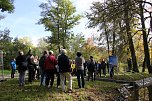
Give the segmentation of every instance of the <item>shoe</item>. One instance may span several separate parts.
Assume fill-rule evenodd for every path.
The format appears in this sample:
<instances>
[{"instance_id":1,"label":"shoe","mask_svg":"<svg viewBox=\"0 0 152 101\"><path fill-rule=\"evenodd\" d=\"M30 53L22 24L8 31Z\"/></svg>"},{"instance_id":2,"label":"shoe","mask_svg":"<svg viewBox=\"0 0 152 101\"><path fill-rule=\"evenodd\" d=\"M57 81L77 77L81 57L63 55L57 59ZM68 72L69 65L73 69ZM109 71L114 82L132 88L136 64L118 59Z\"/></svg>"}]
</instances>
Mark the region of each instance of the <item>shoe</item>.
<instances>
[{"instance_id":1,"label":"shoe","mask_svg":"<svg viewBox=\"0 0 152 101\"><path fill-rule=\"evenodd\" d=\"M24 84L19 84L20 87L24 86Z\"/></svg>"},{"instance_id":2,"label":"shoe","mask_svg":"<svg viewBox=\"0 0 152 101\"><path fill-rule=\"evenodd\" d=\"M67 93L67 91L62 91L65 93Z\"/></svg>"},{"instance_id":3,"label":"shoe","mask_svg":"<svg viewBox=\"0 0 152 101\"><path fill-rule=\"evenodd\" d=\"M57 86L57 89L59 89L59 86Z\"/></svg>"},{"instance_id":4,"label":"shoe","mask_svg":"<svg viewBox=\"0 0 152 101\"><path fill-rule=\"evenodd\" d=\"M68 89L68 93L72 93L73 92L72 89Z\"/></svg>"},{"instance_id":5,"label":"shoe","mask_svg":"<svg viewBox=\"0 0 152 101\"><path fill-rule=\"evenodd\" d=\"M47 89L51 87L48 85L45 86Z\"/></svg>"}]
</instances>

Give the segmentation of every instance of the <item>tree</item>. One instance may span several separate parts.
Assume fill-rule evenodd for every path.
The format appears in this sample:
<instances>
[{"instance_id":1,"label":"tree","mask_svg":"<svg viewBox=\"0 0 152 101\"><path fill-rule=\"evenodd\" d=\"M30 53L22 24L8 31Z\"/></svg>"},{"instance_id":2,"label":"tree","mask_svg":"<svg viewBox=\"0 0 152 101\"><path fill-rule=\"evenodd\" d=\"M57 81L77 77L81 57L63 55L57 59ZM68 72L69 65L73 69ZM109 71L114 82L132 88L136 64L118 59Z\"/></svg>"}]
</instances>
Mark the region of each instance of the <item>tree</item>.
<instances>
[{"instance_id":1,"label":"tree","mask_svg":"<svg viewBox=\"0 0 152 101\"><path fill-rule=\"evenodd\" d=\"M149 73L152 73L152 67L150 63L150 56L149 52L148 39L148 35L146 31L145 21L144 12L144 11L148 11L145 9L144 10L144 5L149 2L145 2L142 0L141 1L137 3L139 3L140 12L139 13L141 21L142 29L143 38L144 52L145 56L144 61L145 62L148 69ZM152 8L152 3L149 3L151 6ZM151 13L150 14L151 16Z\"/></svg>"},{"instance_id":2,"label":"tree","mask_svg":"<svg viewBox=\"0 0 152 101\"><path fill-rule=\"evenodd\" d=\"M73 59L76 57L76 54L78 51L83 52L83 49L82 49L84 45L86 42L83 34L81 33L76 34L78 35L72 35L70 39L68 44L69 48L68 47L69 51L69 54L68 52L69 56L70 57Z\"/></svg>"},{"instance_id":3,"label":"tree","mask_svg":"<svg viewBox=\"0 0 152 101\"><path fill-rule=\"evenodd\" d=\"M3 30L5 31L0 31L0 50L3 50L4 54L4 59L5 57L4 62L5 69L8 69L10 60L12 55L11 56L12 44L11 42L13 38L9 36L10 31L7 29Z\"/></svg>"},{"instance_id":4,"label":"tree","mask_svg":"<svg viewBox=\"0 0 152 101\"><path fill-rule=\"evenodd\" d=\"M41 56L43 54L43 50L44 51L49 49L49 44L47 43L45 38L40 38L38 41L37 47L34 49L37 51L37 55Z\"/></svg>"},{"instance_id":5,"label":"tree","mask_svg":"<svg viewBox=\"0 0 152 101\"><path fill-rule=\"evenodd\" d=\"M25 37L21 38L14 38L14 40L12 41L14 49L13 49L15 53L14 54L16 53L16 57L17 56L17 52L21 50L26 54L29 50L30 48L33 49L33 45L31 39L28 37Z\"/></svg>"},{"instance_id":6,"label":"tree","mask_svg":"<svg viewBox=\"0 0 152 101\"><path fill-rule=\"evenodd\" d=\"M114 51L117 55L119 49L118 48L120 47L122 49L123 46L127 44L129 45L129 50L130 48L131 55L133 62L133 71L138 72L138 69L137 64L135 51L132 37L132 28L131 30L133 23L134 25L134 19L133 15L136 14L134 8L135 10L134 2L131 0L128 1L128 2L120 0L112 1L114 0L107 0L104 2L94 2L92 7L90 8L91 12L87 13L87 17L89 20L89 27L99 27L99 29L102 33L104 32L106 37L103 38L106 38L108 46L108 52L110 48L114 54ZM116 51L115 47L118 47ZM119 46L121 45L121 47ZM111 48L112 46L112 50ZM130 9L132 10L129 10Z\"/></svg>"},{"instance_id":7,"label":"tree","mask_svg":"<svg viewBox=\"0 0 152 101\"><path fill-rule=\"evenodd\" d=\"M54 0L52 1L48 0L48 3L43 3L40 5L40 9L41 7L43 11L41 13L42 18L40 19L39 24L43 24L44 25L46 30L49 31L51 31L51 35L52 33L50 40L51 38L50 42L57 45L60 52L60 46L61 44L64 48L66 46L69 39L71 33L71 29L76 25L77 25L79 20L80 20L81 16L79 14L75 14L76 12L76 8L75 8L70 0Z\"/></svg>"},{"instance_id":8,"label":"tree","mask_svg":"<svg viewBox=\"0 0 152 101\"><path fill-rule=\"evenodd\" d=\"M122 3L124 3L124 18L125 16L124 20L126 25L126 30L128 38L129 46L130 52L131 50L131 55L133 63L133 71L135 72L139 72L138 68L136 67L138 67L137 64L136 56L133 42L131 30L131 24L130 26L131 20L129 16L129 12L130 14L129 9L130 8L132 8L131 1L132 0L129 0L129 2L126 0Z\"/></svg>"},{"instance_id":9,"label":"tree","mask_svg":"<svg viewBox=\"0 0 152 101\"><path fill-rule=\"evenodd\" d=\"M0 8L1 12L5 12L8 11L9 13L13 12L14 9L13 0L0 0ZM0 14L0 19L3 19L4 17L4 16Z\"/></svg>"},{"instance_id":10,"label":"tree","mask_svg":"<svg viewBox=\"0 0 152 101\"><path fill-rule=\"evenodd\" d=\"M0 0L0 8L3 13L5 11L12 12L14 8L13 1L15 0Z\"/></svg>"},{"instance_id":11,"label":"tree","mask_svg":"<svg viewBox=\"0 0 152 101\"><path fill-rule=\"evenodd\" d=\"M47 49L49 45L46 41L46 39L45 38L41 38L38 40L38 44L37 47L39 47L43 52L43 50L47 50Z\"/></svg>"},{"instance_id":12,"label":"tree","mask_svg":"<svg viewBox=\"0 0 152 101\"><path fill-rule=\"evenodd\" d=\"M7 29L3 30L5 31L0 31L0 48L2 51L5 47L6 49L7 43L11 43L11 41L13 38L9 36L10 31Z\"/></svg>"},{"instance_id":13,"label":"tree","mask_svg":"<svg viewBox=\"0 0 152 101\"><path fill-rule=\"evenodd\" d=\"M8 55L6 54L11 52L9 51L12 49L12 45L11 41L13 38L9 36L10 31L8 29L4 29L4 31L0 31L0 50L3 50L5 54L4 55L6 59L5 58L4 64L6 67L9 66L9 60L11 59L10 56L11 58L10 54ZM2 12L6 12L7 11L9 13L13 12L14 9L13 0L0 0L0 11ZM4 14L3 16L0 12L0 20L4 18Z\"/></svg>"}]
</instances>

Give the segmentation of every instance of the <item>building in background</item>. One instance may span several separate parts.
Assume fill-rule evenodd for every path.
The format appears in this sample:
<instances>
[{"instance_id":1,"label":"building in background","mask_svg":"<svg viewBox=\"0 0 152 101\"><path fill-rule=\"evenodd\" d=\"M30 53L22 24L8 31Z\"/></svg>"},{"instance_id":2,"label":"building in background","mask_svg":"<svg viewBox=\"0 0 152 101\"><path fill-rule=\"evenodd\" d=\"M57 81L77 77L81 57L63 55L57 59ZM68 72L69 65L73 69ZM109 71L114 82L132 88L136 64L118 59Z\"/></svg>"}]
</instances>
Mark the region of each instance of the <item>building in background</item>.
<instances>
[{"instance_id":1,"label":"building in background","mask_svg":"<svg viewBox=\"0 0 152 101\"><path fill-rule=\"evenodd\" d=\"M87 39L87 44L91 46L94 46L94 42L92 37Z\"/></svg>"}]
</instances>

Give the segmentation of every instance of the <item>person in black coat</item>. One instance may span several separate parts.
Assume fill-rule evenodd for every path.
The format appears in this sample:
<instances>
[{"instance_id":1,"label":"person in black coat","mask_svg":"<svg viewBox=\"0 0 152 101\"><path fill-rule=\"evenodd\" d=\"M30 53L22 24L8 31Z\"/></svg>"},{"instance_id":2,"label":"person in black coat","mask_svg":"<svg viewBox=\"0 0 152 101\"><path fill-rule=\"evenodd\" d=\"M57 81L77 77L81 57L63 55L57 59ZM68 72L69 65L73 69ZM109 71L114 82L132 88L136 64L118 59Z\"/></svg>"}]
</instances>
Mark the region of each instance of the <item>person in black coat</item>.
<instances>
[{"instance_id":1,"label":"person in black coat","mask_svg":"<svg viewBox=\"0 0 152 101\"><path fill-rule=\"evenodd\" d=\"M88 72L88 82L91 76L92 77L92 81L95 80L95 75L96 77L95 72L96 65L95 67L95 61L93 60L93 56L90 56L90 59L87 64Z\"/></svg>"},{"instance_id":2,"label":"person in black coat","mask_svg":"<svg viewBox=\"0 0 152 101\"><path fill-rule=\"evenodd\" d=\"M65 76L69 82L68 87L68 92L72 92L72 82L71 69L70 62L68 56L66 54L67 52L64 48L63 50L62 48L61 53L58 57L58 63L60 76L61 82L61 87L63 92L66 92L65 85Z\"/></svg>"},{"instance_id":3,"label":"person in black coat","mask_svg":"<svg viewBox=\"0 0 152 101\"><path fill-rule=\"evenodd\" d=\"M24 55L23 51L19 51L18 54L18 56L16 58L16 63L18 67L19 77L19 86L24 86L25 82L25 72L27 69L27 64L26 55Z\"/></svg>"},{"instance_id":4,"label":"person in black coat","mask_svg":"<svg viewBox=\"0 0 152 101\"><path fill-rule=\"evenodd\" d=\"M103 75L106 76L106 67L107 65L104 59L103 58L101 62L101 66L103 73Z\"/></svg>"}]
</instances>

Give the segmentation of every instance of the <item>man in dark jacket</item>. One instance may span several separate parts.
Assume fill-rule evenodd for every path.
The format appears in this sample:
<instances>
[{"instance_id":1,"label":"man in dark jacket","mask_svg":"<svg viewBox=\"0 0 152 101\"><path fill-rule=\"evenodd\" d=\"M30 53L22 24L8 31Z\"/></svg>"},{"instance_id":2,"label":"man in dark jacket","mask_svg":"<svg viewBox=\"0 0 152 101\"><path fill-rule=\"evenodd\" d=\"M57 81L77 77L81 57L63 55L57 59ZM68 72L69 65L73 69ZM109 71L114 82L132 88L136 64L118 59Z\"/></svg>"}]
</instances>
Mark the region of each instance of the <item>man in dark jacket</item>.
<instances>
[{"instance_id":1,"label":"man in dark jacket","mask_svg":"<svg viewBox=\"0 0 152 101\"><path fill-rule=\"evenodd\" d=\"M103 74L106 78L106 67L107 65L104 59L102 59L101 63L101 67L103 71Z\"/></svg>"},{"instance_id":2,"label":"man in dark jacket","mask_svg":"<svg viewBox=\"0 0 152 101\"><path fill-rule=\"evenodd\" d=\"M69 82L68 87L68 92L71 92L72 90L72 84L71 69L69 59L67 55L66 56L67 51L64 49L61 50L61 55L59 55L58 60L59 71L60 73L61 85L62 91L66 92L65 85L65 76Z\"/></svg>"},{"instance_id":3,"label":"man in dark jacket","mask_svg":"<svg viewBox=\"0 0 152 101\"><path fill-rule=\"evenodd\" d=\"M40 71L41 78L40 83L41 86L43 84L45 80L44 79L45 77L44 64L45 61L48 56L48 52L46 51L44 51L43 56L42 55L39 61Z\"/></svg>"},{"instance_id":4,"label":"man in dark jacket","mask_svg":"<svg viewBox=\"0 0 152 101\"><path fill-rule=\"evenodd\" d=\"M26 57L23 52L24 51L19 51L18 54L19 54L16 59L16 64L18 65L19 79L19 86L24 86L25 82L25 72L27 69L27 62Z\"/></svg>"},{"instance_id":5,"label":"man in dark jacket","mask_svg":"<svg viewBox=\"0 0 152 101\"><path fill-rule=\"evenodd\" d=\"M89 60L87 65L88 71L88 82L90 78L91 77L92 77L92 81L95 80L95 61L93 60L93 56L90 56L90 60Z\"/></svg>"}]
</instances>

